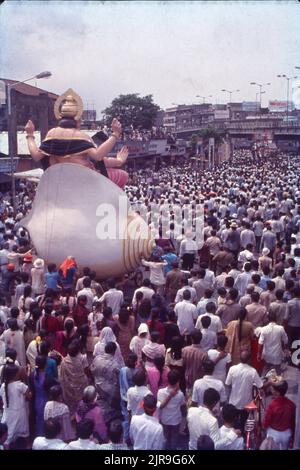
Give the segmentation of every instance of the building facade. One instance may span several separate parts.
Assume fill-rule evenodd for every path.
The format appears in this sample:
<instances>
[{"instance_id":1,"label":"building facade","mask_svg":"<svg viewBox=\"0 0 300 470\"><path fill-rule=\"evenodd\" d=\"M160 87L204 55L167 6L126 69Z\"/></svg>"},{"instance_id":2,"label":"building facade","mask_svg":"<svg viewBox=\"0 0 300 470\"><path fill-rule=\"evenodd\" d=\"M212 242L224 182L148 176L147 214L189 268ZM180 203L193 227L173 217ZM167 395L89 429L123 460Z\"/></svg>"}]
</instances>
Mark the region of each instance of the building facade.
<instances>
[{"instance_id":1,"label":"building facade","mask_svg":"<svg viewBox=\"0 0 300 470\"><path fill-rule=\"evenodd\" d=\"M28 119L32 120L37 130L42 130L44 134L50 128L56 126L57 121L54 115L54 104L58 96L58 95L24 83L20 83L11 89L11 103L14 108L17 129L22 131ZM1 101L0 108L0 131L7 131L8 127L7 116L7 97L6 100ZM7 85L13 85L18 82L16 80L0 79L2 81Z\"/></svg>"}]
</instances>

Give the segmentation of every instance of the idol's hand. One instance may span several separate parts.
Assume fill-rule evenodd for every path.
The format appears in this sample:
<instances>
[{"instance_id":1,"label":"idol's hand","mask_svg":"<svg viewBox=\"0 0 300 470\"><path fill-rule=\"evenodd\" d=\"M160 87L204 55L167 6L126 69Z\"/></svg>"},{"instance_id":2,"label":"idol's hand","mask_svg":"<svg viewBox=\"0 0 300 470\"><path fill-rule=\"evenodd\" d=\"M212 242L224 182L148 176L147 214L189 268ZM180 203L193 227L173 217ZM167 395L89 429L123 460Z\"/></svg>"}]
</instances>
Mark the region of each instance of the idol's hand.
<instances>
[{"instance_id":1,"label":"idol's hand","mask_svg":"<svg viewBox=\"0 0 300 470\"><path fill-rule=\"evenodd\" d=\"M120 122L115 118L114 118L112 122L111 128L112 128L113 133L117 134L118 136L119 137L122 131L122 126Z\"/></svg>"},{"instance_id":2,"label":"idol's hand","mask_svg":"<svg viewBox=\"0 0 300 470\"><path fill-rule=\"evenodd\" d=\"M27 135L33 135L35 131L35 127L32 121L30 120L28 120L27 124L26 122L25 128L24 128Z\"/></svg>"},{"instance_id":3,"label":"idol's hand","mask_svg":"<svg viewBox=\"0 0 300 470\"><path fill-rule=\"evenodd\" d=\"M123 146L119 152L117 154L117 160L118 160L123 164L125 164L126 160L127 160L129 151L128 152L128 147L124 146Z\"/></svg>"}]
</instances>

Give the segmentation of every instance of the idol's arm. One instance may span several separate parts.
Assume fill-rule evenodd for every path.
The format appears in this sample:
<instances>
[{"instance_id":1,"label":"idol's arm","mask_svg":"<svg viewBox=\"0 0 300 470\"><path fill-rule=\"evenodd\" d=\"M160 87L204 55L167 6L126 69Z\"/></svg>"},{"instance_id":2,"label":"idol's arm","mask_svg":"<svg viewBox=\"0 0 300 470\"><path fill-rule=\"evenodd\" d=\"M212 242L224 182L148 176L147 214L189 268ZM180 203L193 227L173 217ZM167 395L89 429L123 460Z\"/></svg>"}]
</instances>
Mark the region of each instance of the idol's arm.
<instances>
[{"instance_id":1,"label":"idol's arm","mask_svg":"<svg viewBox=\"0 0 300 470\"><path fill-rule=\"evenodd\" d=\"M37 147L35 140L34 134L35 128L33 123L30 119L26 124L25 128L27 143L29 152L31 156L35 161L39 161L40 160L45 156L43 152Z\"/></svg>"},{"instance_id":2,"label":"idol's arm","mask_svg":"<svg viewBox=\"0 0 300 470\"><path fill-rule=\"evenodd\" d=\"M105 157L103 158L106 168L121 168L125 163L127 159L128 155L128 149L125 145L117 154L116 158Z\"/></svg>"},{"instance_id":3,"label":"idol's arm","mask_svg":"<svg viewBox=\"0 0 300 470\"><path fill-rule=\"evenodd\" d=\"M93 156L91 157L95 160L102 160L113 148L117 140L120 136L121 132L121 126L120 122L116 119L114 118L112 122L112 130L113 132L111 136L102 144L97 148Z\"/></svg>"},{"instance_id":4,"label":"idol's arm","mask_svg":"<svg viewBox=\"0 0 300 470\"><path fill-rule=\"evenodd\" d=\"M45 155L37 146L35 141L35 137L32 135L28 135L26 136L27 140L27 143L30 154L34 161L40 161Z\"/></svg>"}]
</instances>

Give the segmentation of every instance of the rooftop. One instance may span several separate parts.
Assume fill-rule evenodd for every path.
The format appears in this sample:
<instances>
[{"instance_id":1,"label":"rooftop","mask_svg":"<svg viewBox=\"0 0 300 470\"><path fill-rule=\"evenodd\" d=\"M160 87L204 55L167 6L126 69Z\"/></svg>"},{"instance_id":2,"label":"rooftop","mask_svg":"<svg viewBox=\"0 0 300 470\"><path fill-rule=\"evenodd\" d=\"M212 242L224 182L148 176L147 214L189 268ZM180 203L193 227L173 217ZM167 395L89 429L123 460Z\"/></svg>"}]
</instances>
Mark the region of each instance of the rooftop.
<instances>
[{"instance_id":1,"label":"rooftop","mask_svg":"<svg viewBox=\"0 0 300 470\"><path fill-rule=\"evenodd\" d=\"M41 94L45 94L46 93L50 98L57 99L58 95L43 89L30 85L26 83L20 83L14 87L16 91L25 95L38 96ZM0 78L5 84L12 85L19 82L16 80L6 79Z\"/></svg>"}]
</instances>

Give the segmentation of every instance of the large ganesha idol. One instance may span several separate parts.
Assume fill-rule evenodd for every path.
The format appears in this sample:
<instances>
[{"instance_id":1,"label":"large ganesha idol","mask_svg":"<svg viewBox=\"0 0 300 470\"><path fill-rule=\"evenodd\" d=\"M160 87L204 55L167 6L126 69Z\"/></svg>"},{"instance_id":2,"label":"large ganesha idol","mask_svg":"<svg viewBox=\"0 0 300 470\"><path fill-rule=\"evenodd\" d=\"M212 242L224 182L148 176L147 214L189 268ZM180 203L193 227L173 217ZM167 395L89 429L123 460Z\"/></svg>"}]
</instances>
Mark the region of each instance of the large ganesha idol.
<instances>
[{"instance_id":1,"label":"large ganesha idol","mask_svg":"<svg viewBox=\"0 0 300 470\"><path fill-rule=\"evenodd\" d=\"M30 154L34 160L42 162L45 171L39 183L31 212L23 219L22 224L28 231L38 255L48 263L60 264L67 256L73 256L80 267L87 266L96 271L100 278L114 277L138 268L142 258L150 255L154 243L151 239L150 231L145 221L131 210L129 201L123 189L127 179L127 173L119 168L127 161L128 149L124 146L114 159L105 157L112 149L121 132L121 125L115 118L112 123L113 134L98 148L89 136L80 129L79 121L82 113L82 100L71 88L55 102L55 115L58 120L58 127L50 130L38 149L34 139L34 125L30 120L25 127Z\"/></svg>"}]
</instances>

